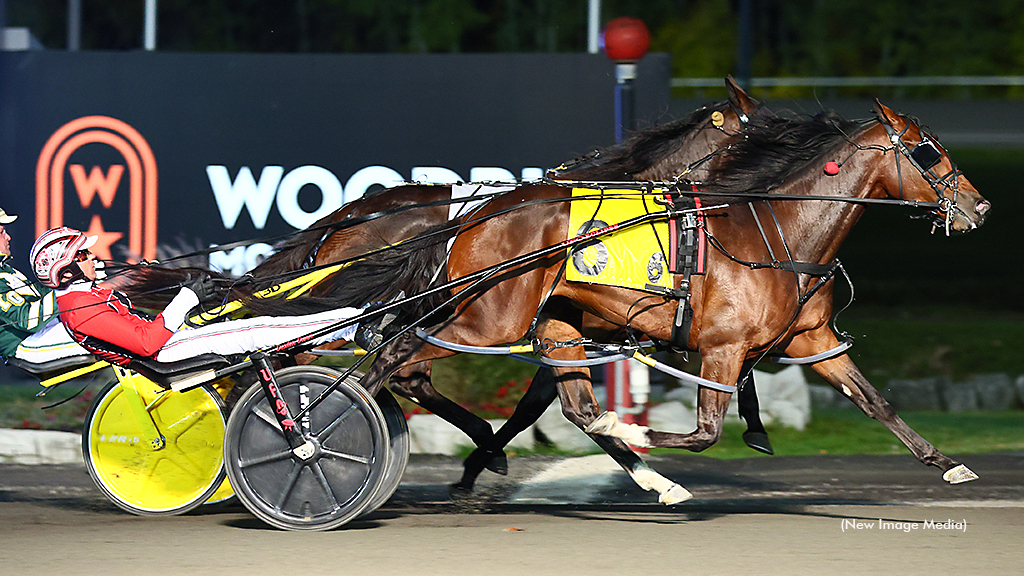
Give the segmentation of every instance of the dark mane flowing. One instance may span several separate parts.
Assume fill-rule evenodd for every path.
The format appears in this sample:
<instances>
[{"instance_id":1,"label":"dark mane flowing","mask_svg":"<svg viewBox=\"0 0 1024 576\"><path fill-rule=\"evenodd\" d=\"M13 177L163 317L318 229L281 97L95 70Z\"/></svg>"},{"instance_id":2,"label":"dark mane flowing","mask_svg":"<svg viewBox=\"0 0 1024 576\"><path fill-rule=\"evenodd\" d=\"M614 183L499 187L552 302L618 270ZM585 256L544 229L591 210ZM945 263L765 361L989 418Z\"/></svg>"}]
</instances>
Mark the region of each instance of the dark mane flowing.
<instances>
[{"instance_id":1,"label":"dark mane flowing","mask_svg":"<svg viewBox=\"0 0 1024 576\"><path fill-rule=\"evenodd\" d=\"M631 179L634 175L650 168L679 148L681 140L693 136L698 126L702 126L713 112L726 109L730 102L726 100L697 109L682 119L637 133L626 141L608 148L596 151L551 170L549 176L557 179L570 178L578 180L607 181L616 181L624 179Z\"/></svg>"},{"instance_id":2,"label":"dark mane flowing","mask_svg":"<svg viewBox=\"0 0 1024 576\"><path fill-rule=\"evenodd\" d=\"M775 190L792 177L832 152L875 123L875 119L847 121L832 111L823 111L810 118L787 115L760 115L752 118L744 132L744 137L735 142L712 169L704 186L706 191L719 194L765 193Z\"/></svg>"}]
</instances>

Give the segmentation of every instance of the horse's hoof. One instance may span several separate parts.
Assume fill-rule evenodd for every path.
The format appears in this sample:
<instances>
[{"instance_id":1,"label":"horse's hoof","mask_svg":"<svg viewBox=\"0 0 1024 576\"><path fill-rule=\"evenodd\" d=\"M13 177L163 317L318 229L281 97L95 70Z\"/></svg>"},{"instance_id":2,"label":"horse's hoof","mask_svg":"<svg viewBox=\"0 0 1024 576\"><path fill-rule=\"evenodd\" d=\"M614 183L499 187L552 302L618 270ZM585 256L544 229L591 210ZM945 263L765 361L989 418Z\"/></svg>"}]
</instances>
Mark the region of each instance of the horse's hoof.
<instances>
[{"instance_id":1,"label":"horse's hoof","mask_svg":"<svg viewBox=\"0 0 1024 576\"><path fill-rule=\"evenodd\" d=\"M503 476L508 475L508 463L507 458L504 452L494 452L492 457L486 462L485 467L486 469Z\"/></svg>"},{"instance_id":2,"label":"horse's hoof","mask_svg":"<svg viewBox=\"0 0 1024 576\"><path fill-rule=\"evenodd\" d=\"M449 495L452 500L460 500L465 499L471 496L473 491L472 486L467 487L459 483L455 483L450 485L449 486Z\"/></svg>"},{"instance_id":3,"label":"horse's hoof","mask_svg":"<svg viewBox=\"0 0 1024 576\"><path fill-rule=\"evenodd\" d=\"M474 479L484 468L500 475L508 475L508 465L507 458L504 452L499 450L489 450L477 447L464 461L464 467L467 472L471 471Z\"/></svg>"},{"instance_id":4,"label":"horse's hoof","mask_svg":"<svg viewBox=\"0 0 1024 576\"><path fill-rule=\"evenodd\" d=\"M943 475L943 479L950 484L958 484L974 480L979 478L977 474L976 474L964 465L961 464L946 471Z\"/></svg>"},{"instance_id":5,"label":"horse's hoof","mask_svg":"<svg viewBox=\"0 0 1024 576\"><path fill-rule=\"evenodd\" d=\"M763 432L751 432L744 432L742 437L745 443L751 448L757 451L770 455L774 455L773 449L769 440L767 433Z\"/></svg>"},{"instance_id":6,"label":"horse's hoof","mask_svg":"<svg viewBox=\"0 0 1024 576\"><path fill-rule=\"evenodd\" d=\"M692 494L683 487L675 483L668 491L659 495L659 502L666 505L674 505L692 498Z\"/></svg>"},{"instance_id":7,"label":"horse's hoof","mask_svg":"<svg viewBox=\"0 0 1024 576\"><path fill-rule=\"evenodd\" d=\"M585 432L589 434L605 435L609 435L619 422L617 415L614 411L606 411L600 415L590 424L585 428Z\"/></svg>"}]
</instances>

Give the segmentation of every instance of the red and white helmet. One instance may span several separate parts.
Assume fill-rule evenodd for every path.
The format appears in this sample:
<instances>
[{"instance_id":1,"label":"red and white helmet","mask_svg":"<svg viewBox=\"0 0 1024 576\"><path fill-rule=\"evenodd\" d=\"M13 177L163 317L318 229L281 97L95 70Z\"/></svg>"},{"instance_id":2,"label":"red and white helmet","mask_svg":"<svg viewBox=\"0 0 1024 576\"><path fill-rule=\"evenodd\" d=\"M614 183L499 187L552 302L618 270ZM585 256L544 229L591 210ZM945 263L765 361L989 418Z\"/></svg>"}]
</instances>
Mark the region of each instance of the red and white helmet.
<instances>
[{"instance_id":1,"label":"red and white helmet","mask_svg":"<svg viewBox=\"0 0 1024 576\"><path fill-rule=\"evenodd\" d=\"M43 285L53 288L60 286L60 277L65 268L74 263L76 255L79 251L87 249L97 241L97 236L87 236L82 232L66 227L59 227L44 232L35 242L30 251L30 261L35 274Z\"/></svg>"}]
</instances>

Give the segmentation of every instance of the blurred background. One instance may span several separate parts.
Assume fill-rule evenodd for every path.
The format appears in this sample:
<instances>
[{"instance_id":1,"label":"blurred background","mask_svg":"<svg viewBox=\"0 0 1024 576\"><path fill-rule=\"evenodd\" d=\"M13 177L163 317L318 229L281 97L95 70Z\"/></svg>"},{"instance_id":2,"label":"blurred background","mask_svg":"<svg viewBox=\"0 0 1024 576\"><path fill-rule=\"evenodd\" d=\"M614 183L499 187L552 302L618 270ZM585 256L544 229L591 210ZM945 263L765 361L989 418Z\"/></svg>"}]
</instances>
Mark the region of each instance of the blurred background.
<instances>
[{"instance_id":1,"label":"blurred background","mask_svg":"<svg viewBox=\"0 0 1024 576\"><path fill-rule=\"evenodd\" d=\"M638 127L671 121L699 106L725 97L722 79L728 73L771 108L811 113L831 107L847 117L868 116L873 96L933 128L972 181L996 206L984 232L953 240L928 237L922 223L906 223L895 210L871 210L844 250L844 259L862 285L858 297L887 305L922 301L1024 310L1024 279L1015 253L1004 250L1017 238L1005 224L1021 203L1013 189L1024 145L1024 4L1010 0L970 4L938 0L917 7L902 1L605 0L590 2L563 0L423 0L401 1L353 0L142 0L129 2L96 0L0 0L0 23L8 27L4 46L35 51L138 52L245 54L563 54L577 54L602 50L601 26L620 15L640 18L650 30L650 61L662 55L655 86L640 86ZM553 164L612 142L608 104L597 121L605 124L599 132L581 122L553 127L556 131L572 130L583 136L530 161ZM568 113L565 102L547 102L547 112ZM470 91L472 74L451 77ZM289 68L325 61L287 60ZM192 97L217 98L216 86ZM230 235L204 238L212 242L244 239ZM543 78L545 60L530 61ZM548 70L564 77L566 69L549 65ZM16 145L8 123L6 143ZM361 69L373 64L368 60L352 63ZM21 113L7 101L6 114ZM161 181L161 197L173 183ZM202 75L200 60L189 60ZM106 103L119 98L107 90ZM508 170L518 177L525 166ZM109 59L100 69L111 71Z\"/></svg>"},{"instance_id":2,"label":"blurred background","mask_svg":"<svg viewBox=\"0 0 1024 576\"><path fill-rule=\"evenodd\" d=\"M671 54L674 78L717 78L729 72L738 77L818 77L1013 76L1024 72L1024 6L1012 0L967 4L953 0L937 0L921 5L893 0L805 0L790 2L779 0L418 0L398 1L352 0L143 0L118 2L106 0L4 0L6 26L28 29L38 46L53 50L137 50L146 46L145 18L152 12L154 49L179 52L380 53L582 52L591 49L588 22L595 10L602 24L620 15L641 18L651 31L651 51ZM1020 83L1011 86L959 84L923 87L909 86L884 95L952 98L1021 96ZM820 91L818 95L878 95L870 85ZM763 96L809 95L806 89L789 87L766 90Z\"/></svg>"},{"instance_id":3,"label":"blurred background","mask_svg":"<svg viewBox=\"0 0 1024 576\"><path fill-rule=\"evenodd\" d=\"M212 256L223 268L241 272L265 253L275 236L292 232L367 190L402 180L446 181L536 177L545 169L615 141L615 64L604 54L603 27L623 15L641 19L649 30L650 48L638 66L635 129L663 124L726 96L722 79L729 73L769 108L810 114L830 108L851 119L870 116L874 97L928 125L968 177L994 207L983 229L949 239L903 209L870 208L839 254L854 282L854 303L837 324L858 339L853 355L881 390L890 380L939 376L961 382L979 373L1024 374L1024 281L1015 216L1024 206L1018 187L1024 164L1024 3L1015 1L783 0L292 0L0 0L0 123L0 197L6 210L27 216L13 226L19 267L35 233L54 215L39 216L40 198L62 197L66 224L121 235L110 243L113 258L158 248L165 253L241 240L260 239L258 247ZM130 245L135 219L125 182L109 184L111 201L87 200L88 180L48 181L42 152L63 128L95 115L115 118L136 129L149 145L159 171L157 246ZM494 370L470 358L446 377L464 387L463 402L482 403L502 386L523 381L533 368ZM120 159L88 145L67 152L66 164L98 169L91 190L98 193ZM494 377L479 393L469 381L482 372ZM839 286L840 302L852 296Z\"/></svg>"}]
</instances>

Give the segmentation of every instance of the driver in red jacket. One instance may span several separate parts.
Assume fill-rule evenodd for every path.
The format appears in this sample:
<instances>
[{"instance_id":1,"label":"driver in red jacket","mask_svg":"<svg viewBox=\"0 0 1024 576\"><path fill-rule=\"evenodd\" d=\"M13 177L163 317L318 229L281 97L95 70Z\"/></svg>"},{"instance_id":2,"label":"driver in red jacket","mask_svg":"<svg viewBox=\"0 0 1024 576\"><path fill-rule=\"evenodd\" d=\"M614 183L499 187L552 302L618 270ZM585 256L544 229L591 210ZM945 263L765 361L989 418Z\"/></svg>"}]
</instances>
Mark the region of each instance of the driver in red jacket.
<instances>
[{"instance_id":1,"label":"driver in red jacket","mask_svg":"<svg viewBox=\"0 0 1024 576\"><path fill-rule=\"evenodd\" d=\"M347 307L310 315L286 317L261 317L215 323L197 328L181 328L189 311L200 302L193 289L183 287L162 312L154 318L133 308L125 295L96 285L95 258L88 249L97 239L70 228L62 227L44 232L32 247L30 257L34 272L43 284L56 289L56 298L61 320L76 341L105 360L123 366L132 360L132 355L154 358L162 362L177 361L203 353L233 354L246 353L276 345L333 325L361 314L361 309ZM309 342L312 346L335 340L352 340L356 329L354 323Z\"/></svg>"}]
</instances>

